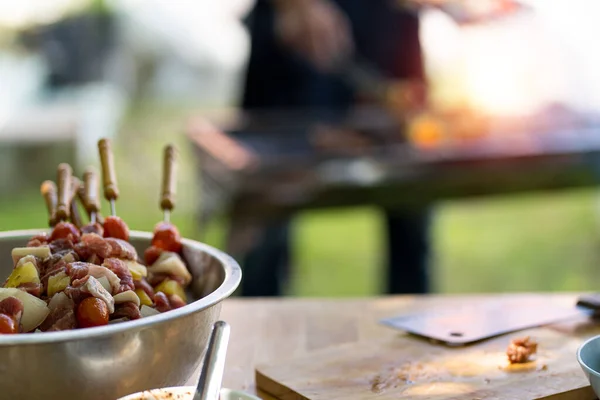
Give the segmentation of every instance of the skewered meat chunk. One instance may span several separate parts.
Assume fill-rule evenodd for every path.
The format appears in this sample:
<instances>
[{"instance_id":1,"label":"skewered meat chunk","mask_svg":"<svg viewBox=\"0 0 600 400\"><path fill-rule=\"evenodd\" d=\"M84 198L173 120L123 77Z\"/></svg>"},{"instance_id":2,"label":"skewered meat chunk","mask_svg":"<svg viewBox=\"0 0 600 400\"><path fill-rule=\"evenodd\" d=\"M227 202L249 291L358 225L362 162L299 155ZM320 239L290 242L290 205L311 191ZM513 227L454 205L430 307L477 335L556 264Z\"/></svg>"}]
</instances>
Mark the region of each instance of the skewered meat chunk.
<instances>
[{"instance_id":1,"label":"skewered meat chunk","mask_svg":"<svg viewBox=\"0 0 600 400\"><path fill-rule=\"evenodd\" d=\"M124 240L113 238L105 238L106 242L110 244L111 248L110 255L106 257L116 258L136 261L138 257L137 253L134 247L128 242Z\"/></svg>"},{"instance_id":2,"label":"skewered meat chunk","mask_svg":"<svg viewBox=\"0 0 600 400\"><path fill-rule=\"evenodd\" d=\"M154 246L150 246L145 250L144 255L144 259L145 263L149 266L155 263L158 259L164 250Z\"/></svg>"},{"instance_id":3,"label":"skewered meat chunk","mask_svg":"<svg viewBox=\"0 0 600 400\"><path fill-rule=\"evenodd\" d=\"M70 239L64 239L60 238L62 239L57 239L50 242L49 246L52 253L53 254L59 254L63 255L67 253L68 252L74 251L74 242Z\"/></svg>"},{"instance_id":4,"label":"skewered meat chunk","mask_svg":"<svg viewBox=\"0 0 600 400\"><path fill-rule=\"evenodd\" d=\"M32 237L28 242L26 246L27 247L37 247L45 245L49 244L48 243L49 239L48 235L44 232L44 233L39 234Z\"/></svg>"},{"instance_id":5,"label":"skewered meat chunk","mask_svg":"<svg viewBox=\"0 0 600 400\"><path fill-rule=\"evenodd\" d=\"M120 280L120 286L116 293L120 293L129 290L135 290L135 287L132 276L128 268L125 263L121 260L117 258L108 258L103 261L103 266L115 273Z\"/></svg>"},{"instance_id":6,"label":"skewered meat chunk","mask_svg":"<svg viewBox=\"0 0 600 400\"><path fill-rule=\"evenodd\" d=\"M507 356L511 364L518 363L524 363L530 361L530 357L536 353L538 344L527 336L527 337L515 339L510 343L507 349Z\"/></svg>"},{"instance_id":7,"label":"skewered meat chunk","mask_svg":"<svg viewBox=\"0 0 600 400\"><path fill-rule=\"evenodd\" d=\"M81 236L81 241L75 245L75 250L81 259L87 260L95 254L99 259L103 259L109 257L112 251L112 247L110 243L105 239L95 233L86 233Z\"/></svg>"},{"instance_id":8,"label":"skewered meat chunk","mask_svg":"<svg viewBox=\"0 0 600 400\"><path fill-rule=\"evenodd\" d=\"M177 295L169 295L168 298L171 305L172 309L176 309L182 307L186 305L186 302Z\"/></svg>"},{"instance_id":9,"label":"skewered meat chunk","mask_svg":"<svg viewBox=\"0 0 600 400\"><path fill-rule=\"evenodd\" d=\"M157 310L162 313L162 312L166 312L171 310L172 308L170 303L167 297L164 293L160 292L157 292L154 297L154 302L156 305L156 310Z\"/></svg>"},{"instance_id":10,"label":"skewered meat chunk","mask_svg":"<svg viewBox=\"0 0 600 400\"><path fill-rule=\"evenodd\" d=\"M50 243L58 239L64 239L69 240L74 243L78 242L80 237L80 233L78 229L74 224L67 222L59 222L54 228L50 236Z\"/></svg>"},{"instance_id":11,"label":"skewered meat chunk","mask_svg":"<svg viewBox=\"0 0 600 400\"><path fill-rule=\"evenodd\" d=\"M128 320L133 320L141 318L141 314L139 308L139 306L132 302L124 302L126 303L119 304L115 306L115 312L110 316L111 320L119 319L124 318Z\"/></svg>"},{"instance_id":12,"label":"skewered meat chunk","mask_svg":"<svg viewBox=\"0 0 600 400\"><path fill-rule=\"evenodd\" d=\"M0 302L0 314L4 314L9 316L17 321L20 321L23 311L24 307L22 301L16 298L11 296L4 299Z\"/></svg>"},{"instance_id":13,"label":"skewered meat chunk","mask_svg":"<svg viewBox=\"0 0 600 400\"><path fill-rule=\"evenodd\" d=\"M82 289L81 287L67 286L63 291L63 293L67 295L70 299L72 299L75 304L78 305L84 298L89 297L89 294L85 293Z\"/></svg>"},{"instance_id":14,"label":"skewered meat chunk","mask_svg":"<svg viewBox=\"0 0 600 400\"><path fill-rule=\"evenodd\" d=\"M93 233L98 235L102 237L104 233L104 229L102 225L98 223L91 223L84 225L81 229L81 233L84 234L89 233Z\"/></svg>"},{"instance_id":15,"label":"skewered meat chunk","mask_svg":"<svg viewBox=\"0 0 600 400\"><path fill-rule=\"evenodd\" d=\"M19 333L20 329L20 320L22 313L23 306L21 302L17 299L13 297L10 297L0 302L0 334L14 334Z\"/></svg>"},{"instance_id":16,"label":"skewered meat chunk","mask_svg":"<svg viewBox=\"0 0 600 400\"><path fill-rule=\"evenodd\" d=\"M104 227L104 237L106 238L110 237L127 241L129 240L129 228L122 219L116 216L109 216L105 218L103 229Z\"/></svg>"},{"instance_id":17,"label":"skewered meat chunk","mask_svg":"<svg viewBox=\"0 0 600 400\"><path fill-rule=\"evenodd\" d=\"M75 302L64 293L60 292L53 296L49 304L50 313L40 326L40 330L45 331L55 331L68 330L77 328L77 321L75 315Z\"/></svg>"},{"instance_id":18,"label":"skewered meat chunk","mask_svg":"<svg viewBox=\"0 0 600 400\"><path fill-rule=\"evenodd\" d=\"M16 287L34 296L39 297L43 291L43 287L41 283L30 282L26 282L21 284Z\"/></svg>"}]
</instances>

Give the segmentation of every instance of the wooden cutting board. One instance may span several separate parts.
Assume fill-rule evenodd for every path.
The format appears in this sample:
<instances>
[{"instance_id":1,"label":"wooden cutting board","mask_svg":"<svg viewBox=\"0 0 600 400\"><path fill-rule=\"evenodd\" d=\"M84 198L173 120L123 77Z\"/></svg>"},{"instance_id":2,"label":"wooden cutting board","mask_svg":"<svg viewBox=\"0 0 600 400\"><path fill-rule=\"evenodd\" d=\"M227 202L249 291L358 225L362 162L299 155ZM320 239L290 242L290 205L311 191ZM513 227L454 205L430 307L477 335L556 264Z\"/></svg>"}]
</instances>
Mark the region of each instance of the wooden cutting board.
<instances>
[{"instance_id":1,"label":"wooden cutting board","mask_svg":"<svg viewBox=\"0 0 600 400\"><path fill-rule=\"evenodd\" d=\"M256 385L262 391L281 400L389 399L486 399L495 400L538 399L566 400L577 399L589 400L596 399L576 359L576 350L585 339L600 333L600 326L583 319L576 321L506 335L469 346L455 348L433 344L426 340L403 334L380 340L355 343L322 350L279 364L259 365L256 369ZM504 352L511 339L528 334L539 343L537 361L523 365L509 366Z\"/></svg>"}]
</instances>

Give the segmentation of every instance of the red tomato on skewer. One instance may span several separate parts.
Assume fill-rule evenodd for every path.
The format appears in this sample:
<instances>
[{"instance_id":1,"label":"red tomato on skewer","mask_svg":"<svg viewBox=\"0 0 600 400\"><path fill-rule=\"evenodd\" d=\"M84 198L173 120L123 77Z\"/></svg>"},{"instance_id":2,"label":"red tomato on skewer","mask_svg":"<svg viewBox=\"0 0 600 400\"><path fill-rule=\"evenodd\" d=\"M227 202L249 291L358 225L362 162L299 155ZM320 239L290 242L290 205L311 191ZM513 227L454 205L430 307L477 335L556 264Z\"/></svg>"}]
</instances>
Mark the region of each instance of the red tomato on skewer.
<instances>
[{"instance_id":1,"label":"red tomato on skewer","mask_svg":"<svg viewBox=\"0 0 600 400\"><path fill-rule=\"evenodd\" d=\"M120 218L116 216L109 216L105 218L104 225L104 238L109 237L113 238L120 239L127 241L129 240L129 229L125 222Z\"/></svg>"},{"instance_id":2,"label":"red tomato on skewer","mask_svg":"<svg viewBox=\"0 0 600 400\"><path fill-rule=\"evenodd\" d=\"M160 249L167 251L178 253L180 252L182 247L181 242L181 236L176 226L170 223L166 222L159 222L155 227L154 231L154 235L152 240L151 245Z\"/></svg>"},{"instance_id":3,"label":"red tomato on skewer","mask_svg":"<svg viewBox=\"0 0 600 400\"><path fill-rule=\"evenodd\" d=\"M77 309L77 320L80 328L83 328L107 325L109 320L109 312L108 307L104 301L94 297L87 297L79 305Z\"/></svg>"}]
</instances>

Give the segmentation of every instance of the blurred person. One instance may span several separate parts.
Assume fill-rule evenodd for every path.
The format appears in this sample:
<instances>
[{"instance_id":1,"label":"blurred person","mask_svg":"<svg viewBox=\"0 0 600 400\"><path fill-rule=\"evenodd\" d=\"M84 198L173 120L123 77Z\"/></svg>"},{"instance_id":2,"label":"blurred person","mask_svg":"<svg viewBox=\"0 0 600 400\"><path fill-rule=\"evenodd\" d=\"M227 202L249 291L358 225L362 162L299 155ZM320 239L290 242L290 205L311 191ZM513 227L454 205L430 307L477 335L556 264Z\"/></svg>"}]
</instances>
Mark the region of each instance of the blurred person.
<instances>
[{"instance_id":1,"label":"blurred person","mask_svg":"<svg viewBox=\"0 0 600 400\"><path fill-rule=\"evenodd\" d=\"M408 11L387 0L257 0L248 18L251 46L241 107L247 111L281 110L298 109L308 111L332 110L342 112L351 108L356 103L357 93L335 72L339 61L356 53L376 67L389 78L396 80L410 80L426 82L419 38L419 19L415 11ZM387 234L387 255L386 292L392 294L428 292L430 287L428 274L430 209L425 207L415 210L382 210ZM288 279L290 264L291 220L265 221L255 238L255 243L240 261L244 270L242 296L278 296L282 294L282 286Z\"/></svg>"}]
</instances>

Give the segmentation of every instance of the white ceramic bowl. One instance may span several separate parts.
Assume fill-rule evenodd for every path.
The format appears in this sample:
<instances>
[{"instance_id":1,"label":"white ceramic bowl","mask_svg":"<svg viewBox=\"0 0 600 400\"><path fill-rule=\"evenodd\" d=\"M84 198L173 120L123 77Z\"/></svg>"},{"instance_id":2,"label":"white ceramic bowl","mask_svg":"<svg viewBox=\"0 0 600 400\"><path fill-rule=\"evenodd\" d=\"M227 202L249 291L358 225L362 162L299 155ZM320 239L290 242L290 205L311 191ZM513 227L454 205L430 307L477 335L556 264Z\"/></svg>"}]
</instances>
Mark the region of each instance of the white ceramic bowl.
<instances>
[{"instance_id":1,"label":"white ceramic bowl","mask_svg":"<svg viewBox=\"0 0 600 400\"><path fill-rule=\"evenodd\" d=\"M195 387L191 386L187 386L185 387L176 387L157 389L135 393L119 399L117 400L193 400ZM262 399L244 392L222 388L220 394L220 400L260 400Z\"/></svg>"}]
</instances>

